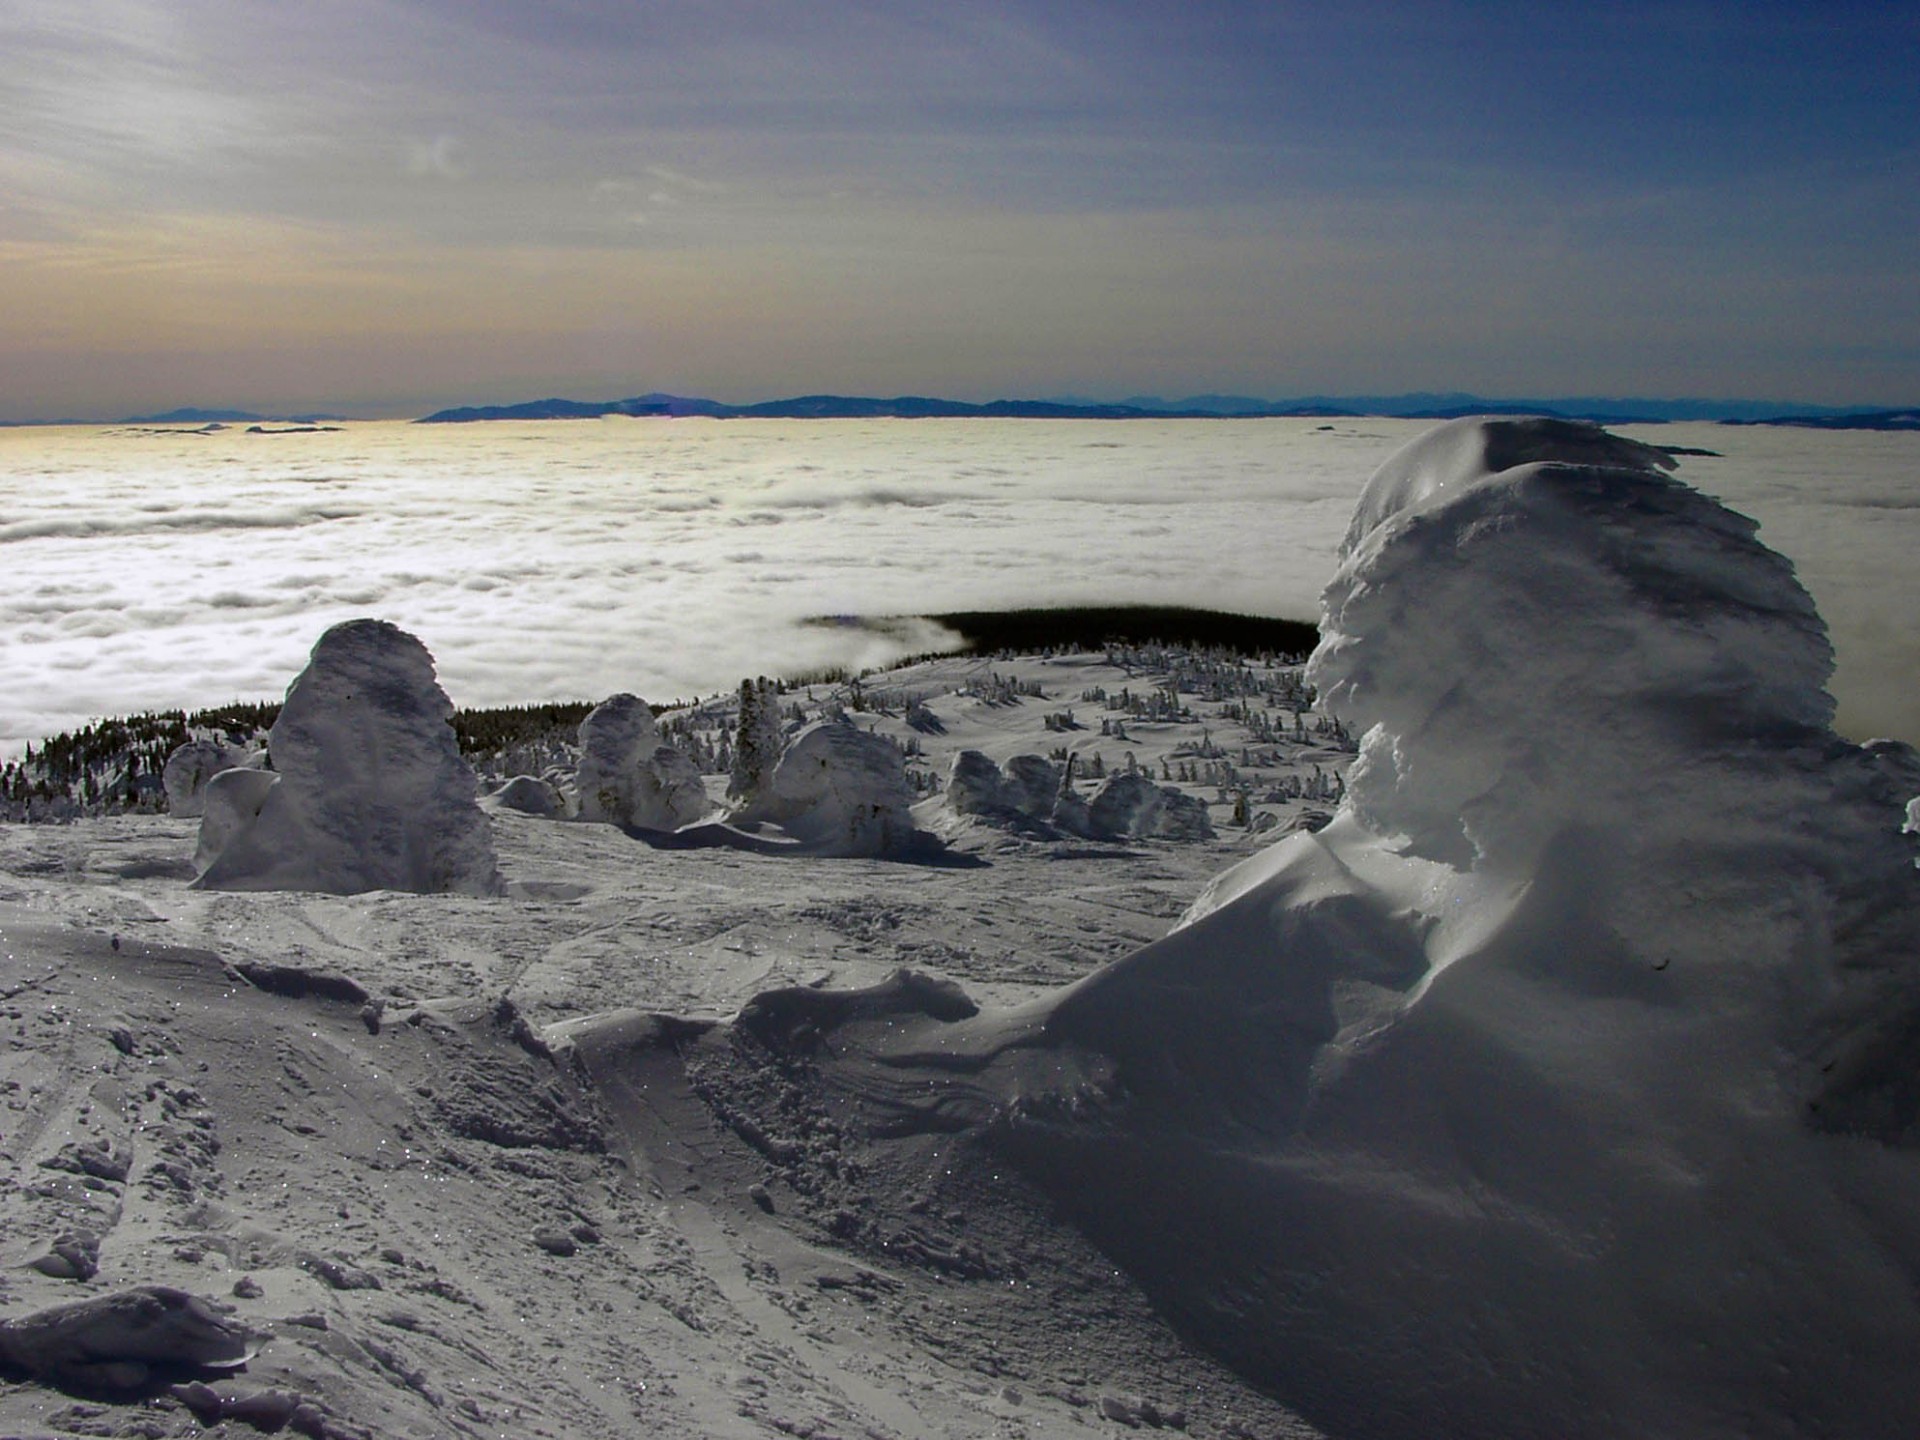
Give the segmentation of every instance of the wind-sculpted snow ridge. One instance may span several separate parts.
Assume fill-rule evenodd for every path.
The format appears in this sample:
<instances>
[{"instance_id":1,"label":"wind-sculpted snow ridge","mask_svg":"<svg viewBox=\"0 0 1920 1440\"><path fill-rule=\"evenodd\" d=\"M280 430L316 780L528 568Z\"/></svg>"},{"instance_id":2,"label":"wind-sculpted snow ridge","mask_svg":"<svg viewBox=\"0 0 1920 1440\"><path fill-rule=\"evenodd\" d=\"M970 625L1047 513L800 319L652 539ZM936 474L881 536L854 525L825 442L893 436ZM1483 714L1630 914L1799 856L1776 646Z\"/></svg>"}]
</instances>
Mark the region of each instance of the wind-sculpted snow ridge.
<instances>
[{"instance_id":1,"label":"wind-sculpted snow ridge","mask_svg":"<svg viewBox=\"0 0 1920 1440\"><path fill-rule=\"evenodd\" d=\"M1362 493L1310 670L1329 708L1365 736L1339 815L1319 834L1297 834L1217 877L1167 937L1020 1011L885 1013L800 993L754 1038L864 1108L873 1134L972 1132L947 1163L1017 1161L1195 1339L1330 1433L1344 1437L1909 1437L1920 1430L1920 1026L1920 883L1911 836L1920 762L1905 745L1852 746L1831 733L1826 631L1788 564L1756 540L1755 525L1665 474L1667 457L1588 425L1540 419L1471 419L1439 427L1387 463Z\"/></svg>"},{"instance_id":2,"label":"wind-sculpted snow ridge","mask_svg":"<svg viewBox=\"0 0 1920 1440\"><path fill-rule=\"evenodd\" d=\"M250 778L230 805L219 793L228 782L217 776L208 794L198 887L227 890L304 890L350 895L378 889L485 895L500 889L489 822L476 801L476 776L460 755L451 725L452 705L436 681L432 656L417 638L384 621L355 620L333 626L316 642L308 665L291 685L267 741L276 780L260 795L261 781ZM217 849L206 843L209 824L218 832Z\"/></svg>"}]
</instances>

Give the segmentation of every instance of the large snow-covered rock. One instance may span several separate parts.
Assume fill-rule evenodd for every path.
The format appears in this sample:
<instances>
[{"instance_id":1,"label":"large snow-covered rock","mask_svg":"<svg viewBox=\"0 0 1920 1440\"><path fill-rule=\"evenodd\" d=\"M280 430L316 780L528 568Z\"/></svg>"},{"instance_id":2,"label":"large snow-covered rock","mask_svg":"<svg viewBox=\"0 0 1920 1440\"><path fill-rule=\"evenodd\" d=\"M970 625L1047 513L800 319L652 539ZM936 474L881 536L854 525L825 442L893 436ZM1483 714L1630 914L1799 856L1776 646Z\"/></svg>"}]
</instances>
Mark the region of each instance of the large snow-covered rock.
<instances>
[{"instance_id":1,"label":"large snow-covered rock","mask_svg":"<svg viewBox=\"0 0 1920 1440\"><path fill-rule=\"evenodd\" d=\"M418 639L385 621L355 620L331 627L315 645L306 669L294 680L267 739L277 780L260 801L256 817L223 840L196 883L203 888L242 890L295 889L347 894L380 889L484 895L500 889L490 827L476 800L476 776L461 756L450 724L452 706L435 679L432 657ZM223 825L240 816L246 803L223 808Z\"/></svg>"},{"instance_id":2,"label":"large snow-covered rock","mask_svg":"<svg viewBox=\"0 0 1920 1440\"><path fill-rule=\"evenodd\" d=\"M576 780L579 819L669 832L702 819L710 807L698 767L684 754L662 743L651 709L635 695L621 693L608 698L580 723L580 752Z\"/></svg>"},{"instance_id":3,"label":"large snow-covered rock","mask_svg":"<svg viewBox=\"0 0 1920 1440\"><path fill-rule=\"evenodd\" d=\"M204 813L204 794L207 783L219 772L248 765L250 756L246 750L209 738L188 740L172 751L163 765L162 781L168 802L168 812L178 818L198 818Z\"/></svg>"},{"instance_id":4,"label":"large snow-covered rock","mask_svg":"<svg viewBox=\"0 0 1920 1440\"><path fill-rule=\"evenodd\" d=\"M914 826L910 808L915 798L906 778L904 753L888 739L860 730L844 719L829 719L804 727L787 745L756 812L823 853L846 856L896 854L925 842Z\"/></svg>"}]
</instances>

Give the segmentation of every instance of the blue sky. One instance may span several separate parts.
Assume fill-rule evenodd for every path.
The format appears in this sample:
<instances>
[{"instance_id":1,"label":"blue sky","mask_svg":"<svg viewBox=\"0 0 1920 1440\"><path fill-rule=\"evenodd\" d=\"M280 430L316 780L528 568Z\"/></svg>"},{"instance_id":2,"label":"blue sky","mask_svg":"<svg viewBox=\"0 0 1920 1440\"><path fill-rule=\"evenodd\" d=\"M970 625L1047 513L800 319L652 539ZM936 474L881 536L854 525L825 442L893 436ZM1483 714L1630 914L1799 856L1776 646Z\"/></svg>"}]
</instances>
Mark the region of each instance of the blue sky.
<instances>
[{"instance_id":1,"label":"blue sky","mask_svg":"<svg viewBox=\"0 0 1920 1440\"><path fill-rule=\"evenodd\" d=\"M1013 4L368 0L289 6L246 0L15 0L0 18L0 417L110 414L204 402L401 414L452 401L673 390L741 401L808 390L996 395L1467 389L1502 394L1660 394L1898 404L1920 397L1920 11L1909 4Z\"/></svg>"}]
</instances>

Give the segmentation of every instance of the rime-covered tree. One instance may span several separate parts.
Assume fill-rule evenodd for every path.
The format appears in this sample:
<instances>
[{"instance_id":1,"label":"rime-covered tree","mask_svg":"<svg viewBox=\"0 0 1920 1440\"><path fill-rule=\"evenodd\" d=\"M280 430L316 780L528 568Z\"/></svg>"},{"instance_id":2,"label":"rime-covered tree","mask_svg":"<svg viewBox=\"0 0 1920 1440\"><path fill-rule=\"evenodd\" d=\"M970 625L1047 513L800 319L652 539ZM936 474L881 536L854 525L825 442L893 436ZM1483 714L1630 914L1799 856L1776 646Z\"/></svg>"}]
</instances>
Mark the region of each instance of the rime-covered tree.
<instances>
[{"instance_id":1,"label":"rime-covered tree","mask_svg":"<svg viewBox=\"0 0 1920 1440\"><path fill-rule=\"evenodd\" d=\"M765 795L785 745L777 690L764 676L757 680L742 680L727 798L739 806L749 806Z\"/></svg>"}]
</instances>

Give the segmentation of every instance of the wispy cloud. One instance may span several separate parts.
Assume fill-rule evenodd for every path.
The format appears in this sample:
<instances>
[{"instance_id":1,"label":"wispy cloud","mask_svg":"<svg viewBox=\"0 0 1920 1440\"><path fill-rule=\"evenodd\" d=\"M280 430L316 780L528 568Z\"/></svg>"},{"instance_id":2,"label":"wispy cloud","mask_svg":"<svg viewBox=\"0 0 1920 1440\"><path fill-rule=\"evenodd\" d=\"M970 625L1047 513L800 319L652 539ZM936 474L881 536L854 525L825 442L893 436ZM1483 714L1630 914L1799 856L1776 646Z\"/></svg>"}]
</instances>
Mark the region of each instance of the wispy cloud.
<instances>
[{"instance_id":1,"label":"wispy cloud","mask_svg":"<svg viewBox=\"0 0 1920 1440\"><path fill-rule=\"evenodd\" d=\"M569 324L525 382L536 390L686 355L674 382L752 395L882 372L913 388L1087 387L1129 362L1119 387L1314 389L1427 385L1650 389L1640 354L1606 329L1670 335L1683 312L1688 358L1671 372L1728 394L1789 379L1806 398L1909 399L1910 367L1829 360L1839 325L1870 347L1920 323L1910 253L1916 215L1914 25L1886 7L1515 6L1034 4L931 5L715 0L694 25L670 10L597 0L542 6L391 0L266 7L247 0L120 0L84 7L20 0L0 20L0 242L45 246L28 270L0 276L0 372L29 378L65 414L170 368L125 369L114 356L137 349L184 358L206 379L297 370L259 362L269 327L109 286L44 290L62 245L101 274L129 274L143 246L178 270L175 236L205 234L210 266L237 270L331 302L274 308L282 344L339 333L371 276L407 329L414 392L455 402L477 373L475 344L515 347ZM392 328L375 317L353 361L313 343L307 402L342 398L340 375L378 373ZM617 325L677 326L670 286L717 301L703 333L648 347L610 339ZM48 353L49 336L102 336L99 365ZM528 320L500 295L509 282L552 319ZM277 241L302 231L336 237L328 248ZM969 285L964 313L936 296ZM569 308L590 285L601 310Z\"/></svg>"},{"instance_id":2,"label":"wispy cloud","mask_svg":"<svg viewBox=\"0 0 1920 1440\"><path fill-rule=\"evenodd\" d=\"M409 175L450 180L463 180L474 172L464 144L458 136L442 134L427 139L411 138L405 144L405 169Z\"/></svg>"}]
</instances>

